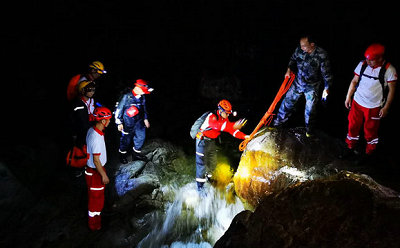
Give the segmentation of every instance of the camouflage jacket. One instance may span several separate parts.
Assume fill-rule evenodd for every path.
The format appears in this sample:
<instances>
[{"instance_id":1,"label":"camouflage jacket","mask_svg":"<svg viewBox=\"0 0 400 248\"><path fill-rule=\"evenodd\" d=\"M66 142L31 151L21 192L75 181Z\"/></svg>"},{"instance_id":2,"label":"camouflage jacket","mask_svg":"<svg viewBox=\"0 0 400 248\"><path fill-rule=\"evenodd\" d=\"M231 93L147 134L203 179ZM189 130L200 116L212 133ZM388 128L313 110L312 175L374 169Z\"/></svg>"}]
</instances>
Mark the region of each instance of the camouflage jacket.
<instances>
[{"instance_id":1,"label":"camouflage jacket","mask_svg":"<svg viewBox=\"0 0 400 248\"><path fill-rule=\"evenodd\" d=\"M290 59L288 67L293 71L297 70L295 83L300 87L308 87L319 88L323 80L325 89L329 89L332 83L332 75L331 70L330 63L327 52L323 49L316 46L314 51L310 54L302 51L300 47L297 47L295 51L292 55Z\"/></svg>"}]
</instances>

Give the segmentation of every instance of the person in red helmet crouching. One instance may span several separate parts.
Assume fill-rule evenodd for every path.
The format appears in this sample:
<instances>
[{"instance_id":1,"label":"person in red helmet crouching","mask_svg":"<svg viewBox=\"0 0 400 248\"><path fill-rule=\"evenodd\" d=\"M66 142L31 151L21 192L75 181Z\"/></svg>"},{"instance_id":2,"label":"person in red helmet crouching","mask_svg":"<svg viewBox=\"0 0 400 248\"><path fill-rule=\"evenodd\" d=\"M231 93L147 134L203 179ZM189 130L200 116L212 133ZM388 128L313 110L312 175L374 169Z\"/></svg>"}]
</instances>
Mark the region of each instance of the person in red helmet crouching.
<instances>
[{"instance_id":1,"label":"person in red helmet crouching","mask_svg":"<svg viewBox=\"0 0 400 248\"><path fill-rule=\"evenodd\" d=\"M232 106L229 101L224 99L219 102L218 105L217 110L209 112L204 114L204 122L202 119L202 123L195 137L196 141L196 180L198 191L201 192L205 183L210 175L206 175L206 171L205 156L207 156L206 152L206 148L212 140L216 139L222 132L230 133L234 137L240 139L248 139L250 135L247 135L240 131L240 129L244 124L246 120L242 119L236 122L230 122L228 118L231 113L232 115Z\"/></svg>"},{"instance_id":2,"label":"person in red helmet crouching","mask_svg":"<svg viewBox=\"0 0 400 248\"><path fill-rule=\"evenodd\" d=\"M379 141L378 132L381 118L387 116L395 94L395 87L397 79L396 69L389 63L384 58L385 47L381 44L376 43L369 46L366 50L364 55L366 59L360 62L354 70L354 76L349 86L345 101L345 107L350 110L348 116L348 131L346 139L347 148L342 155L343 158L355 155L355 148L359 140L360 130L363 127L366 144L365 153L367 156L373 154Z\"/></svg>"},{"instance_id":3,"label":"person in red helmet crouching","mask_svg":"<svg viewBox=\"0 0 400 248\"><path fill-rule=\"evenodd\" d=\"M107 158L106 147L104 137L104 129L109 125L112 114L108 108L104 107L99 107L94 110L93 115L96 121L95 125L88 130L86 138L88 159L85 174L88 191L88 225L91 230L95 231L101 229L101 212L104 206L104 195L105 185L110 182L104 167L107 162Z\"/></svg>"}]
</instances>

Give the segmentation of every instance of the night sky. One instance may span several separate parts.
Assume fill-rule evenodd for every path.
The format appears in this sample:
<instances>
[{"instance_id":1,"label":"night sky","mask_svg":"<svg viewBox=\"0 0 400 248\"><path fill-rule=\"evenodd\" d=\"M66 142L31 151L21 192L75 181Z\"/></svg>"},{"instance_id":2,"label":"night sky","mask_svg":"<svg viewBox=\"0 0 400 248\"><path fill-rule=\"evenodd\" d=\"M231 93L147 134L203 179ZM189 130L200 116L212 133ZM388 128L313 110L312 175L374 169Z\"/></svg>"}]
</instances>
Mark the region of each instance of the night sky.
<instances>
[{"instance_id":1,"label":"night sky","mask_svg":"<svg viewBox=\"0 0 400 248\"><path fill-rule=\"evenodd\" d=\"M267 110L280 86L290 56L298 44L300 34L309 33L315 37L317 45L327 50L330 56L334 78L329 105L321 111L320 124L324 130L333 135L345 137L347 112L344 107L345 95L356 65L362 59L366 47L372 42L381 42L386 46L387 58L399 71L400 53L397 38L397 8L386 7L377 2L340 0L336 1L308 1L270 0L238 1L234 0L138 1L95 1L56 0L49 2L36 1L11 3L3 9L1 19L2 26L1 45L4 68L3 85L11 86L12 91L2 90L2 104L6 111L5 123L7 127L3 130L4 142L21 138L30 140L43 136L56 137L60 143L65 137L67 103L65 98L68 81L73 76L86 70L89 63L95 60L103 62L108 72L106 76L98 80L98 90L94 96L106 106L112 109L120 91L138 78L147 79L155 90L148 98L151 127L148 137L158 137L177 142L192 142L188 134L191 123L203 112L215 107L216 103L199 94L199 84L204 74L216 78L234 75L241 81L241 99L234 101L234 105L241 115L250 119L246 132L250 133ZM383 123L387 126L382 132L390 142L399 136L391 133L394 129L394 112L398 111L398 100L397 93L391 114ZM301 120L295 125L303 125Z\"/></svg>"}]
</instances>

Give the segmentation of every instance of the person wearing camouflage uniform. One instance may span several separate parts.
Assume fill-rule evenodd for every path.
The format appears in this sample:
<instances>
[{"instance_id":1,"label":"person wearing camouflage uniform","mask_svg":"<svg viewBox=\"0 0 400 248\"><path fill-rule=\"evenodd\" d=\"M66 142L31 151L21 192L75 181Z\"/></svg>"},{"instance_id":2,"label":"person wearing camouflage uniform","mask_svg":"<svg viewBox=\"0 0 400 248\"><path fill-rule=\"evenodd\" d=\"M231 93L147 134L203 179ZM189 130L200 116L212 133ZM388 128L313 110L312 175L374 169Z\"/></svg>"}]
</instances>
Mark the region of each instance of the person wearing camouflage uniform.
<instances>
[{"instance_id":1,"label":"person wearing camouflage uniform","mask_svg":"<svg viewBox=\"0 0 400 248\"><path fill-rule=\"evenodd\" d=\"M324 88L322 96L323 101L327 98L332 81L332 77L330 63L327 52L323 49L315 45L315 43L310 36L303 36L300 40L300 45L291 56L285 77L290 75L291 72L297 70L296 77L281 104L273 124L277 127L281 126L288 121L294 110L295 105L298 101L300 97L304 94L306 100L304 117L307 137L310 137L313 133L315 127L317 103L319 102L319 93L322 86L322 81L324 84Z\"/></svg>"}]
</instances>

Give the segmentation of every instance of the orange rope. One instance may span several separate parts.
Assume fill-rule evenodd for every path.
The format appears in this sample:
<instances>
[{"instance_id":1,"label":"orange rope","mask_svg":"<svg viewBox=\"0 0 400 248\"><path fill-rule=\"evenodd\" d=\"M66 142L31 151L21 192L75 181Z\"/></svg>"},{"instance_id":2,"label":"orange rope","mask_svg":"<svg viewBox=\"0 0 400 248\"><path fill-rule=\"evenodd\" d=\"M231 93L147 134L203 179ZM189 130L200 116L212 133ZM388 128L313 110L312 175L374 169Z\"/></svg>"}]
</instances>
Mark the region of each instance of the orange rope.
<instances>
[{"instance_id":1,"label":"orange rope","mask_svg":"<svg viewBox=\"0 0 400 248\"><path fill-rule=\"evenodd\" d=\"M273 102L261 120L253 131L250 135L249 139L244 140L240 143L239 148L240 151L243 151L246 147L248 143L254 136L262 126L267 125L269 126L273 118L273 112L277 104L285 93L287 92L291 85L295 77L295 73L291 73L289 77L285 77L285 78Z\"/></svg>"}]
</instances>

